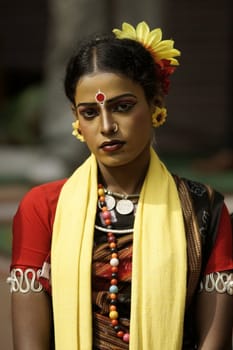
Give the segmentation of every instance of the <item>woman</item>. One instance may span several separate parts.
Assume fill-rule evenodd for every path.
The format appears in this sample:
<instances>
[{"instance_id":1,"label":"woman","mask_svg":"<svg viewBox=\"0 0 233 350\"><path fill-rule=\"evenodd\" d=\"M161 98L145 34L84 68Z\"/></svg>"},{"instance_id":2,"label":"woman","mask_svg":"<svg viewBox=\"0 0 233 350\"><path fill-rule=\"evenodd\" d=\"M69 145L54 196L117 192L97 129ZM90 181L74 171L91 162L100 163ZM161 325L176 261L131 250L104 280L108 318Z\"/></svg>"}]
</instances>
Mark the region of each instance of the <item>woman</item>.
<instances>
[{"instance_id":1,"label":"woman","mask_svg":"<svg viewBox=\"0 0 233 350\"><path fill-rule=\"evenodd\" d=\"M176 57L181 53L173 47L173 40L161 41L161 29L150 30L146 23L142 22L135 29L127 23L123 24L122 30L114 29L113 35L95 38L83 43L68 64L65 79L65 90L70 101L75 118L73 134L88 145L92 156L68 179L41 185L31 190L22 201L14 219L14 238L10 281L12 290L13 328L15 349L50 349L53 338L53 323L55 334L55 346L57 350L122 349L140 350L157 349L229 349L231 341L232 305L232 233L229 215L221 195L206 186L171 175L151 147L152 129L164 123L166 116L164 97L168 90L170 76L178 64ZM50 279L50 251L51 255L51 284Z\"/></svg>"}]
</instances>

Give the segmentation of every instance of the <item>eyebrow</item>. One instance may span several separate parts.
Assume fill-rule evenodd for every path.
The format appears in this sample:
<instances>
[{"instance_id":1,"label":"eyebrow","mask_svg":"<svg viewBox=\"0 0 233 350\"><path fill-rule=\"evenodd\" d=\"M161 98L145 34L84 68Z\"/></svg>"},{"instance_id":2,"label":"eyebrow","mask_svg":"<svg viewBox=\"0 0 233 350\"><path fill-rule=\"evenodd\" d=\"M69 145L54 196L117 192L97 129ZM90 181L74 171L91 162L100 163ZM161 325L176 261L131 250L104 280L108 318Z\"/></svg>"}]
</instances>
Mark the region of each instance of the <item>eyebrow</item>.
<instances>
[{"instance_id":1,"label":"eyebrow","mask_svg":"<svg viewBox=\"0 0 233 350\"><path fill-rule=\"evenodd\" d=\"M108 104L114 102L119 99L123 97L132 97L137 98L136 95L135 95L131 93L124 93L126 94L119 95L110 99L106 100L106 104L107 102ZM77 108L81 106L95 106L100 104L97 102L81 102L79 103L74 107Z\"/></svg>"}]
</instances>

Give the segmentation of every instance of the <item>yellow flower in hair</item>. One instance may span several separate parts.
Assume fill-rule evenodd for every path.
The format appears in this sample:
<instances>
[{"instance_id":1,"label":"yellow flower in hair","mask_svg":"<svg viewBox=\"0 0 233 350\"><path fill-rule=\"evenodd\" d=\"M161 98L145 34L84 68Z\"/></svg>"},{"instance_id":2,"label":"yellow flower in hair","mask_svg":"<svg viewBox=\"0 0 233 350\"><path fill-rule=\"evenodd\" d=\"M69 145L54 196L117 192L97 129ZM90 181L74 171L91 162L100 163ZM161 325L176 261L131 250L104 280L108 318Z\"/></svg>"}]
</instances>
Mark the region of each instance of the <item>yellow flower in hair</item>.
<instances>
[{"instance_id":1,"label":"yellow flower in hair","mask_svg":"<svg viewBox=\"0 0 233 350\"><path fill-rule=\"evenodd\" d=\"M163 65L161 60L166 60L170 62L170 65L175 66L179 65L178 60L173 57L180 56L180 51L174 48L174 40L162 40L162 32L160 28L157 28L151 31L147 23L143 21L137 25L136 29L128 23L124 22L122 25L122 30L118 29L113 29L113 32L118 39L129 39L134 40L140 42L143 46L149 50L154 57L156 64Z\"/></svg>"},{"instance_id":2,"label":"yellow flower in hair","mask_svg":"<svg viewBox=\"0 0 233 350\"><path fill-rule=\"evenodd\" d=\"M154 113L152 115L152 123L153 127L158 127L165 123L167 115L167 109L165 107L159 108L161 107L156 106Z\"/></svg>"}]
</instances>

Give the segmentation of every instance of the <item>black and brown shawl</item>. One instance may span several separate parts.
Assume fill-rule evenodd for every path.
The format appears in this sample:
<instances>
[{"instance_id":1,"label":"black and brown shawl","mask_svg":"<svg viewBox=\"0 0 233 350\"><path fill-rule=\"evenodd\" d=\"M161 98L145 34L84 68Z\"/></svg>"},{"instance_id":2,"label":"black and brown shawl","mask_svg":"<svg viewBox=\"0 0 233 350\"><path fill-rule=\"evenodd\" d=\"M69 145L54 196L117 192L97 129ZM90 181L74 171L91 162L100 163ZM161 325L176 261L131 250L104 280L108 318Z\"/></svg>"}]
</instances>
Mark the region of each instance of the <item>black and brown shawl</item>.
<instances>
[{"instance_id":1,"label":"black and brown shawl","mask_svg":"<svg viewBox=\"0 0 233 350\"><path fill-rule=\"evenodd\" d=\"M188 269L187 280L186 314L185 319L183 349L188 350L195 349L195 329L192 323L193 317L193 301L198 289L202 274L209 257L216 238L223 200L222 195L205 185L173 175L174 179L177 186L183 213L187 242ZM109 306L108 295L109 279L108 262L110 257L107 243L104 242L94 247L93 256L93 309L94 313L93 322L93 329L95 329L94 342L94 349L105 350L128 350L128 344L122 342L122 340L117 338L115 332L109 324L108 312ZM125 268L120 277L119 287L120 309L121 321L125 326L127 330L129 329L130 309L131 275L131 270L127 268L128 264L132 258L132 246L133 234L123 235L118 241L119 253L120 259Z\"/></svg>"}]
</instances>

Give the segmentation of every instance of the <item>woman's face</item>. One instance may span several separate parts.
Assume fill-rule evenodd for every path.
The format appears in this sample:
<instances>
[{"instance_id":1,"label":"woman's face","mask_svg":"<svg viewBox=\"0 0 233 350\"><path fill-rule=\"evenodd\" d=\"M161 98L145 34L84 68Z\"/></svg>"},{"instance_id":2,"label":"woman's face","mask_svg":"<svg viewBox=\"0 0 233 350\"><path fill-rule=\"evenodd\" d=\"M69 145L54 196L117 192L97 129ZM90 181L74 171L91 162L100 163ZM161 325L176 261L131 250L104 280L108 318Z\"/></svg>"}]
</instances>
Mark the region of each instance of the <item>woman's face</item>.
<instances>
[{"instance_id":1,"label":"woman's face","mask_svg":"<svg viewBox=\"0 0 233 350\"><path fill-rule=\"evenodd\" d=\"M140 85L123 76L111 73L102 72L92 74L83 76L79 81L76 88L75 101L76 115L79 120L80 126L80 130L90 150L96 157L97 161L106 166L112 167L125 165L135 160L144 154L148 156L151 140L152 124L151 120L152 106L149 105L145 97L144 92ZM103 104L96 102L96 94L100 91L106 97Z\"/></svg>"}]
</instances>

